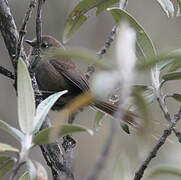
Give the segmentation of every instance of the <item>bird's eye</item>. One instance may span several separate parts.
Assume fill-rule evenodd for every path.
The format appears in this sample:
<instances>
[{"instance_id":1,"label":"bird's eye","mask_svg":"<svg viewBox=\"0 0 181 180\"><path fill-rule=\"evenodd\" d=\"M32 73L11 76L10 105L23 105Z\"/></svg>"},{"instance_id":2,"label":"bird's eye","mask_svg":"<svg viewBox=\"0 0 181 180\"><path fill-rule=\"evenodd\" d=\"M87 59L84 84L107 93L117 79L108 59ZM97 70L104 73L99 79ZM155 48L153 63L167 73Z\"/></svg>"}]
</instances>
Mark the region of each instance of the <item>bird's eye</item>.
<instances>
[{"instance_id":1,"label":"bird's eye","mask_svg":"<svg viewBox=\"0 0 181 180\"><path fill-rule=\"evenodd\" d=\"M48 47L48 43L47 42L43 42L41 45L42 48L47 48Z\"/></svg>"}]
</instances>

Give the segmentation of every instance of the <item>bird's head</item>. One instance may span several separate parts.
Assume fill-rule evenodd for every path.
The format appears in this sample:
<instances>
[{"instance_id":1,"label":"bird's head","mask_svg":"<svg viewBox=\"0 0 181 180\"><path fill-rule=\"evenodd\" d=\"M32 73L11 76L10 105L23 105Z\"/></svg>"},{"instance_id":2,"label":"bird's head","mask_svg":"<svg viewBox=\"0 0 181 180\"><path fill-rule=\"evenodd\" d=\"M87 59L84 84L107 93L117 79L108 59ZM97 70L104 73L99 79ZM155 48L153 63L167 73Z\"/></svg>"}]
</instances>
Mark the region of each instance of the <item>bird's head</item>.
<instances>
[{"instance_id":1,"label":"bird's head","mask_svg":"<svg viewBox=\"0 0 181 180\"><path fill-rule=\"evenodd\" d=\"M43 52L52 48L59 48L64 49L64 46L58 41L53 37L48 35L43 35L45 36L42 36L40 47L40 51ZM32 48L31 49L31 55L36 55L36 54L38 47L37 40L36 38L32 40L25 40L25 42L29 44Z\"/></svg>"}]
</instances>

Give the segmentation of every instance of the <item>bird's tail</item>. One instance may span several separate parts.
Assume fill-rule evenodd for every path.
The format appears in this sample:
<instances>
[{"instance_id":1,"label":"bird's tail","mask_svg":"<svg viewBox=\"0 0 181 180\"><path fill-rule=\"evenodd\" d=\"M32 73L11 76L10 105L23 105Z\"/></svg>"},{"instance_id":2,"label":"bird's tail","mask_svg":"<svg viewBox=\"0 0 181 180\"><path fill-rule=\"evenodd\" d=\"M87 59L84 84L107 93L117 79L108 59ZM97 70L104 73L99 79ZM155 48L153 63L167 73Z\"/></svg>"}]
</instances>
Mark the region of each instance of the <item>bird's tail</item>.
<instances>
[{"instance_id":1,"label":"bird's tail","mask_svg":"<svg viewBox=\"0 0 181 180\"><path fill-rule=\"evenodd\" d=\"M106 102L100 101L96 101L94 104L95 107L104 112L108 114L109 115L114 116L114 115L118 117L123 115L120 120L121 120L126 124L135 128L139 128L141 125L141 121L140 117L133 112L128 110L124 110L120 108L119 107L119 106ZM140 118L140 123L139 121Z\"/></svg>"}]
</instances>

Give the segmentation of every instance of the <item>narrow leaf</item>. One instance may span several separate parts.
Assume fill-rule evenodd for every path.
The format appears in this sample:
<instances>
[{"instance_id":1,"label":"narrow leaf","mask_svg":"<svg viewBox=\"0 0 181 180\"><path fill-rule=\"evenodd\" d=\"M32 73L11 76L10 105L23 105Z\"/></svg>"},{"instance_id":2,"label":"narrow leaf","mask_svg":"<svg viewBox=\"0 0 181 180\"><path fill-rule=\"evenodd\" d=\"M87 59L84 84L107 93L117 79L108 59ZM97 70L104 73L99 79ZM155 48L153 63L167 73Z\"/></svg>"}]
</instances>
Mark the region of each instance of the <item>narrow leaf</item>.
<instances>
[{"instance_id":1,"label":"narrow leaf","mask_svg":"<svg viewBox=\"0 0 181 180\"><path fill-rule=\"evenodd\" d=\"M0 152L4 152L9 151L18 152L20 151L16 148L15 148L12 146L8 144L0 143Z\"/></svg>"},{"instance_id":2,"label":"narrow leaf","mask_svg":"<svg viewBox=\"0 0 181 180\"><path fill-rule=\"evenodd\" d=\"M35 125L33 129L33 133L35 134L40 128L48 113L56 101L63 95L69 91L66 90L64 91L62 91L54 94L50 96L41 102L38 106L36 110L35 121Z\"/></svg>"},{"instance_id":3,"label":"narrow leaf","mask_svg":"<svg viewBox=\"0 0 181 180\"><path fill-rule=\"evenodd\" d=\"M47 52L42 55L48 59L55 58L72 58L74 60L78 60L85 63L94 64L99 67L103 69L108 70L112 69L114 67L113 65L108 63L109 62L100 61L100 60L96 55L96 53L87 49L82 49L84 48L78 49L79 48L75 49L76 48L72 49L65 49L67 50L59 49L53 49L49 51L45 51Z\"/></svg>"},{"instance_id":4,"label":"narrow leaf","mask_svg":"<svg viewBox=\"0 0 181 180\"><path fill-rule=\"evenodd\" d=\"M63 41L65 42L69 40L78 30L87 19L88 19L87 12L94 8L98 8L96 12L96 15L103 11L106 8L120 1L118 0L85 0L81 0L73 10L70 14L67 20L64 28L63 37Z\"/></svg>"},{"instance_id":5,"label":"narrow leaf","mask_svg":"<svg viewBox=\"0 0 181 180\"><path fill-rule=\"evenodd\" d=\"M147 120L149 116L149 114L148 107L146 106L148 106L144 98L140 92L134 92L134 95L133 93L135 103L138 108L138 109L143 116L145 120L146 119Z\"/></svg>"},{"instance_id":6,"label":"narrow leaf","mask_svg":"<svg viewBox=\"0 0 181 180\"><path fill-rule=\"evenodd\" d=\"M98 130L102 125L102 121L105 114L106 113L100 112L102 111L97 111L96 116L94 122L94 127L95 131L99 131Z\"/></svg>"},{"instance_id":7,"label":"narrow leaf","mask_svg":"<svg viewBox=\"0 0 181 180\"><path fill-rule=\"evenodd\" d=\"M139 23L129 14L125 11L121 9L117 8L109 8L108 10L111 14L115 22L118 24L123 20L124 21L128 21L131 26L136 30L137 38L136 45L137 45L136 49L140 52L137 52L137 57L139 58L144 57L146 58L151 57L156 54L151 40Z\"/></svg>"},{"instance_id":8,"label":"narrow leaf","mask_svg":"<svg viewBox=\"0 0 181 180\"><path fill-rule=\"evenodd\" d=\"M168 61L161 62L157 64L157 67L159 71L161 71L167 67L174 62L172 60L168 60Z\"/></svg>"},{"instance_id":9,"label":"narrow leaf","mask_svg":"<svg viewBox=\"0 0 181 180\"><path fill-rule=\"evenodd\" d=\"M46 170L45 169L39 162L35 161L35 164L37 172L37 179L40 180L48 180L48 176Z\"/></svg>"},{"instance_id":10,"label":"narrow leaf","mask_svg":"<svg viewBox=\"0 0 181 180\"><path fill-rule=\"evenodd\" d=\"M157 1L161 7L168 17L171 17L169 16L173 17L174 15L174 7L171 1L172 0L157 0Z\"/></svg>"},{"instance_id":11,"label":"narrow leaf","mask_svg":"<svg viewBox=\"0 0 181 180\"><path fill-rule=\"evenodd\" d=\"M30 180L36 180L37 178L36 179L37 175L37 171L34 164L33 163L28 157L26 160L26 163L28 170L30 178Z\"/></svg>"},{"instance_id":12,"label":"narrow leaf","mask_svg":"<svg viewBox=\"0 0 181 180\"><path fill-rule=\"evenodd\" d=\"M162 77L162 78L164 81L173 80L180 80L181 78L181 71L175 71L177 72L172 72L164 74Z\"/></svg>"},{"instance_id":13,"label":"narrow leaf","mask_svg":"<svg viewBox=\"0 0 181 180\"><path fill-rule=\"evenodd\" d=\"M168 174L176 176L180 178L181 178L181 168L175 167L171 165L160 165L151 170L150 174L149 172L149 177L154 177L154 178L159 175L164 175Z\"/></svg>"},{"instance_id":14,"label":"narrow leaf","mask_svg":"<svg viewBox=\"0 0 181 180\"><path fill-rule=\"evenodd\" d=\"M177 50L172 51L168 53L164 53L159 55L150 57L146 59L144 59L141 61L137 63L137 66L138 70L144 70L149 69L155 65L156 64L160 62L167 62L169 60L173 61L171 62L173 63L179 59L181 58L181 49L177 49Z\"/></svg>"},{"instance_id":15,"label":"narrow leaf","mask_svg":"<svg viewBox=\"0 0 181 180\"><path fill-rule=\"evenodd\" d=\"M2 179L13 166L15 163L12 159L11 157L4 156L0 156L0 179Z\"/></svg>"},{"instance_id":16,"label":"narrow leaf","mask_svg":"<svg viewBox=\"0 0 181 180\"><path fill-rule=\"evenodd\" d=\"M20 127L23 132L29 134L27 133L32 133L34 123L33 122L34 117L35 113L35 105L34 94L32 86L31 81L28 70L25 64L21 58L20 58L18 62L18 102L18 118Z\"/></svg>"},{"instance_id":17,"label":"narrow leaf","mask_svg":"<svg viewBox=\"0 0 181 180\"><path fill-rule=\"evenodd\" d=\"M69 134L71 134L77 132L87 132L91 135L93 135L93 131L87 128L81 126L75 125L58 125L60 126L48 128L41 131L40 132L40 133L35 136L33 140L34 143L39 145L52 143L53 142L59 138L60 138ZM53 134L55 136L50 136ZM55 135L54 132L57 132Z\"/></svg>"},{"instance_id":18,"label":"narrow leaf","mask_svg":"<svg viewBox=\"0 0 181 180\"><path fill-rule=\"evenodd\" d=\"M29 172L25 172L20 178L19 180L31 180L30 177Z\"/></svg>"},{"instance_id":19,"label":"narrow leaf","mask_svg":"<svg viewBox=\"0 0 181 180\"><path fill-rule=\"evenodd\" d=\"M0 129L1 129L7 132L13 136L14 137L20 142L23 140L24 136L24 134L22 132L15 128L11 126L5 122L1 120L0 121Z\"/></svg>"},{"instance_id":20,"label":"narrow leaf","mask_svg":"<svg viewBox=\"0 0 181 180\"><path fill-rule=\"evenodd\" d=\"M172 63L170 66L169 71L170 72L175 71L181 68L181 59L179 58L177 59L173 62Z\"/></svg>"},{"instance_id":21,"label":"narrow leaf","mask_svg":"<svg viewBox=\"0 0 181 180\"><path fill-rule=\"evenodd\" d=\"M181 94L175 93L171 96L176 100L176 101L181 102Z\"/></svg>"},{"instance_id":22,"label":"narrow leaf","mask_svg":"<svg viewBox=\"0 0 181 180\"><path fill-rule=\"evenodd\" d=\"M178 5L177 16L180 16L181 14L181 0L177 0Z\"/></svg>"},{"instance_id":23,"label":"narrow leaf","mask_svg":"<svg viewBox=\"0 0 181 180\"><path fill-rule=\"evenodd\" d=\"M102 4L97 7L96 15L100 14L102 11L106 9L115 4L120 2L120 0L108 0L106 3L106 1Z\"/></svg>"}]
</instances>

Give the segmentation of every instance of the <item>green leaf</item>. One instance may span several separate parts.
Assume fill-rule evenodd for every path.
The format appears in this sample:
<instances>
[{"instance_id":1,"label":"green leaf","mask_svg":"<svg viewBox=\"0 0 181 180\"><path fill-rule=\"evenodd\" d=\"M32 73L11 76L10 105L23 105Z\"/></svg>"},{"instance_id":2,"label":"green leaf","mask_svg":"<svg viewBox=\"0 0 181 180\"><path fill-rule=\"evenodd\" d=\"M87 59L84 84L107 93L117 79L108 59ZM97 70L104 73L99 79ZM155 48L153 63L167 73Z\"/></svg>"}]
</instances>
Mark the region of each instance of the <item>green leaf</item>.
<instances>
[{"instance_id":1,"label":"green leaf","mask_svg":"<svg viewBox=\"0 0 181 180\"><path fill-rule=\"evenodd\" d=\"M63 37L63 42L65 42L69 40L78 30L87 19L88 19L87 12L94 8L97 8L96 15L97 15L101 12L106 8L114 4L119 2L119 0L81 0L73 10L70 14L67 20L64 28Z\"/></svg>"},{"instance_id":2,"label":"green leaf","mask_svg":"<svg viewBox=\"0 0 181 180\"><path fill-rule=\"evenodd\" d=\"M128 134L130 134L129 126L128 125L121 122L120 121L120 125L123 131L124 131Z\"/></svg>"},{"instance_id":3,"label":"green leaf","mask_svg":"<svg viewBox=\"0 0 181 180\"><path fill-rule=\"evenodd\" d=\"M177 16L180 16L181 12L181 0L177 0L178 5Z\"/></svg>"},{"instance_id":4,"label":"green leaf","mask_svg":"<svg viewBox=\"0 0 181 180\"><path fill-rule=\"evenodd\" d=\"M31 180L30 177L29 172L25 172L20 178L19 180Z\"/></svg>"},{"instance_id":5,"label":"green leaf","mask_svg":"<svg viewBox=\"0 0 181 180\"><path fill-rule=\"evenodd\" d=\"M157 98L155 94L154 93L153 89L151 88L147 89L147 90L143 92L143 96L146 101L147 104L153 103Z\"/></svg>"},{"instance_id":6,"label":"green leaf","mask_svg":"<svg viewBox=\"0 0 181 180\"><path fill-rule=\"evenodd\" d=\"M109 8L108 10L111 14L115 22L118 24L123 20L124 21L128 21L131 26L136 30L137 37L136 46L137 52L137 56L138 58L143 57L147 58L152 56L155 55L155 51L151 40L139 23L133 18L130 14L123 10L118 8Z\"/></svg>"},{"instance_id":7,"label":"green leaf","mask_svg":"<svg viewBox=\"0 0 181 180\"><path fill-rule=\"evenodd\" d=\"M138 91L144 91L148 90L149 87L146 85L135 85L132 87L133 91L133 92Z\"/></svg>"},{"instance_id":8,"label":"green leaf","mask_svg":"<svg viewBox=\"0 0 181 180\"><path fill-rule=\"evenodd\" d=\"M36 170L35 166L32 161L28 158L26 158L26 163L28 170L30 178L30 180L36 180L37 178L36 179L37 175L37 168Z\"/></svg>"},{"instance_id":9,"label":"green leaf","mask_svg":"<svg viewBox=\"0 0 181 180\"><path fill-rule=\"evenodd\" d=\"M149 114L148 107L147 103L144 97L140 92L134 92L133 95L135 103L139 110L142 115L143 115L144 119L146 119L146 121L149 117Z\"/></svg>"},{"instance_id":10,"label":"green leaf","mask_svg":"<svg viewBox=\"0 0 181 180\"><path fill-rule=\"evenodd\" d=\"M74 60L80 60L82 62L87 63L91 64L90 63L94 64L99 67L106 70L110 70L113 69L114 66L113 65L108 63L109 62L102 61L97 57L95 52L89 51L91 50L80 48L82 49L77 49L73 48L75 49L69 49L65 50L61 49L54 49L47 51L42 55L47 58L45 59L58 58L68 58L68 57L73 59Z\"/></svg>"},{"instance_id":11,"label":"green leaf","mask_svg":"<svg viewBox=\"0 0 181 180\"><path fill-rule=\"evenodd\" d=\"M168 61L169 60L173 61L171 62L173 63L179 59L181 58L181 49L177 49L177 50L172 51L168 53L164 53L159 55L150 57L139 62L137 62L137 66L138 70L144 70L152 68L154 65L160 62L164 62L163 63Z\"/></svg>"},{"instance_id":12,"label":"green leaf","mask_svg":"<svg viewBox=\"0 0 181 180\"><path fill-rule=\"evenodd\" d=\"M1 129L7 132L13 136L14 137L20 142L23 140L24 136L24 134L22 132L15 128L11 126L5 122L1 120L0 121L0 129Z\"/></svg>"},{"instance_id":13,"label":"green leaf","mask_svg":"<svg viewBox=\"0 0 181 180\"><path fill-rule=\"evenodd\" d=\"M151 170L151 171L148 176L151 177L155 178L156 176L160 175L164 175L168 174L176 176L180 178L181 178L181 168L176 167L171 165L160 165L158 166Z\"/></svg>"},{"instance_id":14,"label":"green leaf","mask_svg":"<svg viewBox=\"0 0 181 180\"><path fill-rule=\"evenodd\" d=\"M164 81L173 80L180 80L181 78L181 71L177 71L173 72L167 73L162 76L162 78Z\"/></svg>"},{"instance_id":15,"label":"green leaf","mask_svg":"<svg viewBox=\"0 0 181 180\"><path fill-rule=\"evenodd\" d=\"M179 58L177 59L173 62L172 63L169 69L169 72L175 71L181 68L181 59Z\"/></svg>"},{"instance_id":16,"label":"green leaf","mask_svg":"<svg viewBox=\"0 0 181 180\"><path fill-rule=\"evenodd\" d=\"M18 152L20 151L16 148L15 148L12 146L8 144L0 143L0 152L4 152L9 151Z\"/></svg>"},{"instance_id":17,"label":"green leaf","mask_svg":"<svg viewBox=\"0 0 181 180\"><path fill-rule=\"evenodd\" d=\"M28 70L23 60L20 58L18 62L18 84L18 118L20 127L23 132L28 134L32 133L33 128L34 124L35 107L34 93L33 90L32 86L31 81Z\"/></svg>"},{"instance_id":18,"label":"green leaf","mask_svg":"<svg viewBox=\"0 0 181 180\"><path fill-rule=\"evenodd\" d=\"M81 126L75 125L58 125L60 126L48 128L41 131L40 132L40 133L35 136L33 140L34 144L40 145L44 144L48 144L53 142L59 138L60 138L69 134L71 134L77 132L87 132L92 135L93 135L93 131L87 128ZM53 137L52 135L53 133Z\"/></svg>"},{"instance_id":19,"label":"green leaf","mask_svg":"<svg viewBox=\"0 0 181 180\"><path fill-rule=\"evenodd\" d=\"M167 16L170 17L170 16L173 17L174 15L174 7L171 1L169 0L157 0L157 1Z\"/></svg>"},{"instance_id":20,"label":"green leaf","mask_svg":"<svg viewBox=\"0 0 181 180\"><path fill-rule=\"evenodd\" d=\"M154 100L156 100L156 97L154 93L153 88L152 86L140 85L134 85L132 91L133 97L135 93L141 93L146 101L147 104L153 103Z\"/></svg>"},{"instance_id":21,"label":"green leaf","mask_svg":"<svg viewBox=\"0 0 181 180\"><path fill-rule=\"evenodd\" d=\"M94 127L95 131L99 131L98 130L102 125L102 121L105 114L106 113L100 112L102 111L97 111L96 116L94 122Z\"/></svg>"},{"instance_id":22,"label":"green leaf","mask_svg":"<svg viewBox=\"0 0 181 180\"><path fill-rule=\"evenodd\" d=\"M157 64L157 67L159 71L161 71L174 62L171 60L166 60L168 61L161 62Z\"/></svg>"},{"instance_id":23,"label":"green leaf","mask_svg":"<svg viewBox=\"0 0 181 180\"><path fill-rule=\"evenodd\" d=\"M45 169L39 162L35 161L35 164L37 172L37 179L40 180L48 180L48 176L46 170Z\"/></svg>"},{"instance_id":24,"label":"green leaf","mask_svg":"<svg viewBox=\"0 0 181 180\"><path fill-rule=\"evenodd\" d=\"M33 130L33 134L35 134L40 128L48 113L56 101L63 95L69 91L66 90L64 91L62 91L49 96L49 97L42 101L38 106L36 110L35 120L35 124Z\"/></svg>"},{"instance_id":25,"label":"green leaf","mask_svg":"<svg viewBox=\"0 0 181 180\"><path fill-rule=\"evenodd\" d=\"M176 101L181 102L181 94L175 93L172 95L172 99L173 97Z\"/></svg>"},{"instance_id":26,"label":"green leaf","mask_svg":"<svg viewBox=\"0 0 181 180\"><path fill-rule=\"evenodd\" d=\"M4 156L0 156L0 178L1 180L14 165L15 163L11 157Z\"/></svg>"},{"instance_id":27,"label":"green leaf","mask_svg":"<svg viewBox=\"0 0 181 180\"><path fill-rule=\"evenodd\" d=\"M120 2L120 0L107 0L109 1L105 2L97 7L96 15L97 15L104 10L113 5Z\"/></svg>"}]
</instances>

